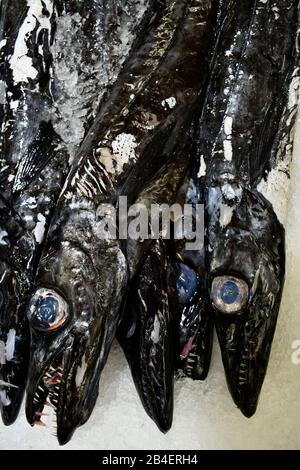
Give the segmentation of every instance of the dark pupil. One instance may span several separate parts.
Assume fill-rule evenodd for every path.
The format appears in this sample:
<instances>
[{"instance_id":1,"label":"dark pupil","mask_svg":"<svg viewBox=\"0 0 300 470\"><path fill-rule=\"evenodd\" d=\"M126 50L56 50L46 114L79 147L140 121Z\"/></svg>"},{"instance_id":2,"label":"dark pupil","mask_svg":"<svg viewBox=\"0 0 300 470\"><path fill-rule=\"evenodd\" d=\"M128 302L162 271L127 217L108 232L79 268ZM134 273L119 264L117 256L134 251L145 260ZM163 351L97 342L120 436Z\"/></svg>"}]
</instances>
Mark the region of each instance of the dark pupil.
<instances>
[{"instance_id":1,"label":"dark pupil","mask_svg":"<svg viewBox=\"0 0 300 470\"><path fill-rule=\"evenodd\" d=\"M239 289L236 283L232 281L229 281L225 283L221 289L221 298L224 303L229 305L234 303L237 299L239 295Z\"/></svg>"},{"instance_id":2,"label":"dark pupil","mask_svg":"<svg viewBox=\"0 0 300 470\"><path fill-rule=\"evenodd\" d=\"M182 263L179 263L179 277L177 278L176 285L178 295L181 302L184 302L190 299L195 293L197 289L199 281L198 277L196 272L188 267Z\"/></svg>"},{"instance_id":3,"label":"dark pupil","mask_svg":"<svg viewBox=\"0 0 300 470\"><path fill-rule=\"evenodd\" d=\"M38 312L39 317L42 322L51 323L55 322L58 308L58 302L55 298L49 297L47 297L41 301Z\"/></svg>"}]
</instances>

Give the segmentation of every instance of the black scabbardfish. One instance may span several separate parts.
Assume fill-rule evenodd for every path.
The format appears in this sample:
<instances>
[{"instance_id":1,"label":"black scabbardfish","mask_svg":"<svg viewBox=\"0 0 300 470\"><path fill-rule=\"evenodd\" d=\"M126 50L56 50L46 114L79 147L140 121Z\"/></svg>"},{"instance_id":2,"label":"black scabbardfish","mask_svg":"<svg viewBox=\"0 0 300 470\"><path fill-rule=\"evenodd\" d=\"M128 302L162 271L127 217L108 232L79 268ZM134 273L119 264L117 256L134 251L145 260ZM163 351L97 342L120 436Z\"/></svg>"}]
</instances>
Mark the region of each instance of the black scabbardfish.
<instances>
[{"instance_id":1,"label":"black scabbardfish","mask_svg":"<svg viewBox=\"0 0 300 470\"><path fill-rule=\"evenodd\" d=\"M180 0L173 2L159 2L149 25L140 36L107 102L100 111L77 156L78 160L67 179L54 215L36 278L36 291L31 299L28 311L32 335L31 363L28 382L27 417L30 424L39 423L47 396L56 409L58 441L62 444L70 439L76 427L88 419L97 397L100 374L109 352L122 311L122 306L129 279L133 276L140 257L140 249L131 251L127 261L126 241L103 237L103 208L106 203L105 219L111 214L112 220L119 194L126 195L134 201L143 186L174 152L184 126L203 83L203 71L198 64L205 65L207 22L211 2L191 2ZM193 25L199 34L188 43L184 39L184 34L189 36L188 25ZM55 376L54 383L48 380L49 374Z\"/></svg>"},{"instance_id":2,"label":"black scabbardfish","mask_svg":"<svg viewBox=\"0 0 300 470\"><path fill-rule=\"evenodd\" d=\"M168 260L163 240L158 240L151 246L142 262L141 267L131 283L127 301L127 308L122 322L118 330L118 338L128 360L136 387L144 407L149 416L154 420L162 432L169 430L172 424L173 412L174 349L174 341L173 326L168 297Z\"/></svg>"},{"instance_id":3,"label":"black scabbardfish","mask_svg":"<svg viewBox=\"0 0 300 470\"><path fill-rule=\"evenodd\" d=\"M31 210L38 205L35 198L42 186L45 175L41 174L41 181L36 181L36 187L32 192L32 199L20 196L16 188L18 179L20 181L21 166L28 162L28 179L24 174L27 184L30 176L36 176L42 169L43 159L47 160L59 140L55 135L51 122L47 119L49 75L51 61L49 53L51 38L51 12L42 11L42 4L38 1L35 9L36 19L31 16L32 10L26 1L4 1L1 5L2 36L1 41L1 82L2 124L0 139L1 158L0 185L1 198L0 207L1 244L0 249L1 308L0 315L0 377L3 384L0 388L0 405L4 423L9 424L15 420L20 406L25 386L29 353L29 337L25 312L25 300L33 274L33 256L36 251L44 225L44 218L48 203L46 192L40 199L40 208L32 218ZM59 188L62 182L59 172L52 180L50 186ZM39 54L33 55L33 48L28 45L34 41L39 42ZM39 76L43 76L43 84L39 83ZM38 21L43 22L43 26L40 30ZM33 91L40 87L39 95Z\"/></svg>"},{"instance_id":4,"label":"black scabbardfish","mask_svg":"<svg viewBox=\"0 0 300 470\"><path fill-rule=\"evenodd\" d=\"M118 329L117 336L129 363L136 386L145 410L163 433L171 428L173 413L173 387L175 368L181 368L186 375L195 379L204 379L208 372L211 356L213 323L206 310L207 302L204 249L204 229L203 212L196 207L201 197L197 182L197 166L195 151L196 140L194 126L200 111L198 106L192 115L191 120L182 135L171 164L167 164L157 173L135 202L150 210L155 204L158 208L165 204L171 209L169 228L163 227L169 234L167 240L162 236L152 243L146 252L144 243L139 247L143 253L136 274L131 282L126 300L125 312ZM175 235L178 230L182 231L182 217L183 207L188 204L194 210L190 213L192 232L187 239L185 232ZM136 258L136 243L128 241L127 260L133 252ZM193 240L196 234L195 230L203 232L197 234L197 240Z\"/></svg>"},{"instance_id":5,"label":"black scabbardfish","mask_svg":"<svg viewBox=\"0 0 300 470\"><path fill-rule=\"evenodd\" d=\"M200 180L205 192L206 224L206 260L210 299L210 315L214 317L229 389L236 404L247 418L255 413L259 395L266 371L278 314L284 280L285 266L284 229L275 212L276 204L272 204L262 193L269 176L274 174L276 164L280 163L280 152L275 150L287 141L282 130L284 126L291 127L295 119L295 106L287 112L289 101L288 94L296 66L296 39L298 24L298 1L293 0L239 1L231 0L222 4L222 23L216 52L212 66L210 83L202 117L200 122L199 157L206 163L206 174ZM273 196L277 191L275 182Z\"/></svg>"},{"instance_id":6,"label":"black scabbardfish","mask_svg":"<svg viewBox=\"0 0 300 470\"><path fill-rule=\"evenodd\" d=\"M0 351L0 405L4 423L9 424L16 419L25 387L29 354L29 334L25 310L26 302L52 212L75 153L93 119L106 90L115 80L138 32L149 4L148 0L119 2L114 0L108 4L103 0L72 1L48 0L25 1L5 0L1 2L0 32L1 36L0 85L0 119L1 123L0 146Z\"/></svg>"},{"instance_id":7,"label":"black scabbardfish","mask_svg":"<svg viewBox=\"0 0 300 470\"><path fill-rule=\"evenodd\" d=\"M201 183L201 178L207 169L203 156L195 155L190 166L185 179L176 197L176 203L181 205L188 204L192 209L192 237L195 229L197 232L193 244L193 249L188 245L189 241L185 236L180 240L173 239L167 245L169 260L169 274L170 278L169 287L169 300L176 325L176 367L180 373L195 380L205 380L209 370L212 350L213 330L213 320L208 309L209 300L207 279L204 234L205 229L204 224L203 206L204 198L204 187ZM213 2L214 13L212 46L209 56L210 63L214 61L221 27L224 17L224 0ZM202 114L203 101L202 98L198 104L198 116Z\"/></svg>"},{"instance_id":8,"label":"black scabbardfish","mask_svg":"<svg viewBox=\"0 0 300 470\"><path fill-rule=\"evenodd\" d=\"M203 379L209 367L212 324L205 320L205 327L202 315L204 302L204 266L203 245L195 253L185 249L185 239L175 243L158 239L149 249L142 260L141 265L131 284L126 304L125 314L118 331L118 339L126 354L138 392L146 411L164 433L171 427L173 414L173 380L175 365L183 366L181 362L188 362L195 349L190 339L200 329L205 341L205 347L194 369ZM192 188L192 180L185 175L196 165L193 160L195 139L193 120L200 115L201 109L199 96L198 105L191 114L187 126L177 144L172 161L177 163L173 166L168 165L152 178L152 183L139 195L137 202L149 208L154 204L180 204L196 203L197 190ZM200 86L199 91L205 87L206 79L206 68L210 55L213 30L212 26L215 13L211 2L196 1L189 3L182 32L174 45L174 49L181 50L182 64L186 61L186 74L190 74L189 54L194 50L196 60L195 67L201 69ZM131 261L132 252L136 257L136 244L128 240L127 259L130 265L135 265ZM190 318L179 328L178 323L182 323L183 316ZM177 330L180 329L180 347L176 347L178 340ZM179 348L185 355L182 361L178 360L180 353ZM192 38L197 38L197 44L192 43ZM189 363L185 371L191 371ZM170 140L177 140L172 134ZM182 191L178 190L183 183ZM203 336L203 328L207 334ZM181 294L184 287L185 295ZM201 22L198 15L202 15Z\"/></svg>"}]
</instances>

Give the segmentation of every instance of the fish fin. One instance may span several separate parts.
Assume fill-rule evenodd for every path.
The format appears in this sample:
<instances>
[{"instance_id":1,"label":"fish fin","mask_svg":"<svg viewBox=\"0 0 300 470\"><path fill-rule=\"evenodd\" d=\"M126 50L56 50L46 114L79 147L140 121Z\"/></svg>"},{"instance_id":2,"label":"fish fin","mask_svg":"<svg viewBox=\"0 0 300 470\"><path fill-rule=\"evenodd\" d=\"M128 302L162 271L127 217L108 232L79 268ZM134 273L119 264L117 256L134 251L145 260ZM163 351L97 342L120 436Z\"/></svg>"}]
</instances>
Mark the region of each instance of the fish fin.
<instances>
[{"instance_id":1,"label":"fish fin","mask_svg":"<svg viewBox=\"0 0 300 470\"><path fill-rule=\"evenodd\" d=\"M51 121L47 122L43 121L40 125L39 130L34 140L31 144L25 156L20 160L13 186L13 192L18 192L24 190L36 177L44 168L52 157L58 142L57 134L55 132Z\"/></svg>"}]
</instances>

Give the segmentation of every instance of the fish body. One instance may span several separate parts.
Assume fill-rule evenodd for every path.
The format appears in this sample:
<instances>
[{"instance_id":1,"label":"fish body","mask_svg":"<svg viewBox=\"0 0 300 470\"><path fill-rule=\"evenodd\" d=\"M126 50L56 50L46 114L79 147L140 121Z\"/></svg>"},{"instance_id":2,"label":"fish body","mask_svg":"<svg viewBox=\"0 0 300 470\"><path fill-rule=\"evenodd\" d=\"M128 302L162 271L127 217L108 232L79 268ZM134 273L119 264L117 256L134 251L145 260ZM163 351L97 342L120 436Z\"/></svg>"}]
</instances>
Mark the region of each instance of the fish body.
<instances>
[{"instance_id":1,"label":"fish body","mask_svg":"<svg viewBox=\"0 0 300 470\"><path fill-rule=\"evenodd\" d=\"M169 240L163 238L163 230L169 230L161 226L159 239L153 240L149 239L142 242L127 240L126 258L131 272L135 273L129 283L128 291L126 295L125 310L117 331L117 338L124 351L131 370L138 394L147 413L154 421L162 432L166 432L171 428L173 417L173 393L176 356L176 320L173 307L170 301L170 292L174 283L171 270L172 262L169 253ZM154 206L158 208L165 206L169 207L176 202L177 193L185 178L192 160L195 153L195 125L197 113L195 109L182 128L179 136L171 134L170 139L177 142L172 159L165 164L159 171L154 174L146 187L138 196L135 205L142 207L149 213L149 230L154 231L151 222L151 212Z\"/></svg>"},{"instance_id":2,"label":"fish body","mask_svg":"<svg viewBox=\"0 0 300 470\"><path fill-rule=\"evenodd\" d=\"M184 41L184 20L194 13L195 17L202 19L210 8L210 2L193 2L194 10L190 9L190 2L181 0L176 2L161 2L155 7L152 19L134 48L107 101L100 111L80 150L75 163L65 183L50 229L36 277L36 291L30 301L28 313L32 328L31 362L28 385L27 418L31 424L40 420L39 413L43 410L45 397L51 395L43 378L48 367L59 358L59 366L63 371L58 387L56 408L59 442L64 443L69 440L76 427L88 419L97 397L100 374L105 362L120 319L128 282L133 276L139 263L140 252L137 247L128 261L126 242L110 237L103 239L102 232L103 217L111 216L113 220L118 195L124 195L134 201L140 190L153 175L175 152L178 137L198 97L202 84L202 75L199 69L199 57L205 56L205 47L202 42L206 39L207 23L196 22L201 40L194 45ZM49 325L52 335L41 335L38 323L46 313L48 303L53 309L53 319L57 321L58 312L62 314L62 320ZM106 213L101 212L106 204Z\"/></svg>"},{"instance_id":3,"label":"fish body","mask_svg":"<svg viewBox=\"0 0 300 470\"><path fill-rule=\"evenodd\" d=\"M118 338L128 360L136 386L145 410L163 432L168 431L172 423L173 407L173 379L175 367L179 365L180 348L184 350L184 345L201 325L203 335L204 323L202 318L204 283L199 286L197 281L190 295L182 299L181 294L183 271L192 274L193 279L188 279L187 283L199 277L204 278L204 264L203 247L195 252L185 253L185 244L188 240L172 241L161 238L150 244L140 244L138 252L136 242L127 240L127 259L132 272L138 261L137 273L131 282L126 301L125 315L118 330ZM198 37L198 44L194 44L203 54L194 65L202 71L201 86L199 91L198 106L192 110L179 139L172 133L170 140L177 142L172 160L152 176L150 183L139 195L135 203L141 204L149 210L155 205L167 204L170 208L173 204L181 206L192 202L196 205L197 191L192 191L193 180L190 174L195 172L195 132L194 125L201 111L201 97L206 81L206 70L212 46L213 28L215 13L211 3L204 3L200 1L190 5L190 13L186 17L185 27L180 38L184 50L185 43L190 44L193 38ZM212 326L209 322L210 330L206 325L205 351L201 352L201 358L193 369L202 377L207 373L210 357L210 349ZM188 326L178 327L184 314L189 318L186 322ZM202 10L201 22L194 9L197 4ZM189 371L191 355L186 354L185 358ZM204 29L199 30L199 23L206 26L205 40L203 35ZM178 330L180 330L180 347L175 347L178 343ZM193 328L190 324L192 316L194 320Z\"/></svg>"},{"instance_id":4,"label":"fish body","mask_svg":"<svg viewBox=\"0 0 300 470\"><path fill-rule=\"evenodd\" d=\"M168 431L172 424L173 413L174 345L173 323L169 307L167 277L168 262L163 240L158 240L151 246L142 262L140 269L132 281L128 295L127 302L128 309L118 331L118 338L123 348L131 368L133 378L144 408L151 418L155 421L162 432Z\"/></svg>"},{"instance_id":5,"label":"fish body","mask_svg":"<svg viewBox=\"0 0 300 470\"><path fill-rule=\"evenodd\" d=\"M188 245L192 241L185 236L182 240L174 239L168 243L168 252L170 260L171 283L170 300L176 325L176 367L179 373L196 380L205 380L209 370L212 349L213 329L213 321L207 310L208 299L207 292L207 283L205 258L204 231L203 190L198 184L199 167L196 160L191 169L187 174L182 186L178 191L176 199L177 203L188 205L193 211L191 221L193 230L197 230L197 240L194 240L192 248Z\"/></svg>"},{"instance_id":6,"label":"fish body","mask_svg":"<svg viewBox=\"0 0 300 470\"><path fill-rule=\"evenodd\" d=\"M2 122L0 141L1 160L0 183L1 200L0 215L1 238L0 255L1 310L0 317L0 341L1 346L0 375L4 383L10 383L15 386L2 390L1 410L4 423L9 424L16 418L21 402L25 386L29 354L29 333L25 307L46 232L57 200L75 153L93 120L109 86L114 82L131 47L148 6L148 1L135 2L131 0L120 2L113 1L108 4L100 0L89 0L85 2L41 1L30 0L17 2L4 0L1 4L1 74L0 79L1 97L0 118ZM8 348L12 353L5 353Z\"/></svg>"},{"instance_id":7,"label":"fish body","mask_svg":"<svg viewBox=\"0 0 300 470\"><path fill-rule=\"evenodd\" d=\"M38 206L35 197L43 185L38 179L26 208L26 196L21 200L16 183L21 172L21 166L35 161L41 167L37 157L38 153L47 160L57 141L46 117L49 104L48 87L50 83L50 65L49 54L52 28L51 24L52 12L43 14L40 7L40 21L44 23L40 31L40 51L44 56L35 54L35 69L31 64L34 58L30 56L29 40L38 41L38 18L30 24L26 25L26 19L30 9L26 1L20 2L2 2L2 45L1 54L2 126L0 138L1 156L0 188L1 194L0 224L3 237L0 249L1 292L2 296L0 329L1 357L0 375L5 383L11 383L14 387L2 388L0 405L4 423L9 424L15 420L20 406L25 386L29 353L29 335L25 312L25 299L33 276L34 256L38 248L34 230L39 223L43 232L43 219L38 220L38 213L42 218L48 201L39 198L41 206L33 219L32 208ZM39 95L34 91L39 85L39 78L42 74L44 78ZM32 34L26 43L26 35L32 26ZM60 178L59 172L51 185L54 186ZM32 171L25 178L27 185L30 180ZM18 62L18 54L22 56ZM41 113L36 113L37 108Z\"/></svg>"},{"instance_id":8,"label":"fish body","mask_svg":"<svg viewBox=\"0 0 300 470\"><path fill-rule=\"evenodd\" d=\"M198 183L204 187L204 198L206 213L206 265L210 298L210 314L214 319L221 349L228 386L236 404L246 416L251 417L255 412L260 391L266 371L279 308L284 281L285 266L284 229L276 214L270 201L262 194L260 185L280 162L282 155L277 151L280 144L287 140L283 131L284 121L289 134L295 120L295 109L289 109L289 89L293 82L294 73L297 66L296 39L298 24L298 2L292 0L280 1L263 1L228 2L223 5L222 15L223 19L211 72L211 80L200 124L199 139L199 158L205 159L206 171Z\"/></svg>"}]
</instances>

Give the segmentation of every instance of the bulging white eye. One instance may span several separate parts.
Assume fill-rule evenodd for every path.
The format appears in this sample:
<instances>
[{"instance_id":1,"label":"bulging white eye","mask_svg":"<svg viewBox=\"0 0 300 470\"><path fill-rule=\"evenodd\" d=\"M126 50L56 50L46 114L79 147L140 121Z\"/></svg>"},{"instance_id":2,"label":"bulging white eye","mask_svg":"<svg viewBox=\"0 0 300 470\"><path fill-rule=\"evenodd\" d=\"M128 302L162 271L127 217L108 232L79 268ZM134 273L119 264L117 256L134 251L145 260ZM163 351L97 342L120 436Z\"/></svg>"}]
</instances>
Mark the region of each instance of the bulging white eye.
<instances>
[{"instance_id":1,"label":"bulging white eye","mask_svg":"<svg viewBox=\"0 0 300 470\"><path fill-rule=\"evenodd\" d=\"M248 301L249 297L249 288L246 282L239 278L232 276L220 276L213 279L211 290L211 299L214 305L221 313L230 314L234 314L238 313L243 310Z\"/></svg>"},{"instance_id":2,"label":"bulging white eye","mask_svg":"<svg viewBox=\"0 0 300 470\"><path fill-rule=\"evenodd\" d=\"M28 311L28 318L34 328L43 331L47 331L49 332L57 329L65 323L69 316L69 310L67 302L56 292L50 289L40 288L36 292L31 299Z\"/></svg>"}]
</instances>

